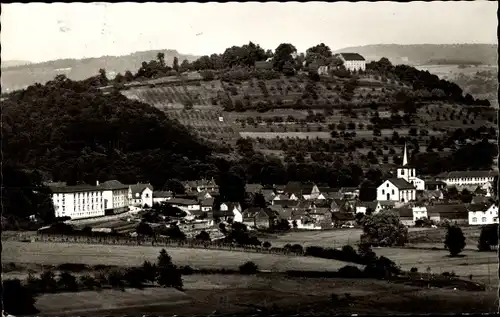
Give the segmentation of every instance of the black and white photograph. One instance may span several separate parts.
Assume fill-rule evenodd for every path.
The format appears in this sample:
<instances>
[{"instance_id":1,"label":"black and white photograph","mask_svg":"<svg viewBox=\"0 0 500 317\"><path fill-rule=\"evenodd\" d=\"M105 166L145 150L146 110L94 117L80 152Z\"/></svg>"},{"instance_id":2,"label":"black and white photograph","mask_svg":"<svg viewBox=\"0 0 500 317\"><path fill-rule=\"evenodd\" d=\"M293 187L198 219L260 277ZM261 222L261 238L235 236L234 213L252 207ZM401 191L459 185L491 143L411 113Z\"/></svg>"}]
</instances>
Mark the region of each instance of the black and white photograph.
<instances>
[{"instance_id":1,"label":"black and white photograph","mask_svg":"<svg viewBox=\"0 0 500 317\"><path fill-rule=\"evenodd\" d=\"M499 312L498 129L498 1L430 1L400 2L378 1L374 2L44 3L1 3L1 243L2 317L44 316L310 316L363 315L494 314Z\"/></svg>"}]
</instances>

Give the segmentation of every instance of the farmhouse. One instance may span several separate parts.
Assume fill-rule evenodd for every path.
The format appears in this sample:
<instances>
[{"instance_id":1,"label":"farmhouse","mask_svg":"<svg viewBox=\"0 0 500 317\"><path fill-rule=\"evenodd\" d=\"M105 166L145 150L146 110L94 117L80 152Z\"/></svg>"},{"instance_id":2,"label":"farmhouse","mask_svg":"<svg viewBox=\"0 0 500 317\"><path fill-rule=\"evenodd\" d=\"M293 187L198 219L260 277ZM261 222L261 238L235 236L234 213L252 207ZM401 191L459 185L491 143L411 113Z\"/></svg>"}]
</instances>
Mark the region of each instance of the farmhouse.
<instances>
[{"instance_id":1,"label":"farmhouse","mask_svg":"<svg viewBox=\"0 0 500 317\"><path fill-rule=\"evenodd\" d=\"M67 186L66 183L50 183L46 185L52 192L52 199L56 217L69 217L72 219L78 219L103 216L105 215L105 207L103 193L104 189L99 187L85 184L71 186Z\"/></svg>"},{"instance_id":2,"label":"farmhouse","mask_svg":"<svg viewBox=\"0 0 500 317\"><path fill-rule=\"evenodd\" d=\"M347 70L352 71L356 71L360 70L365 71L366 69L366 61L364 57L357 53L341 53L336 55L343 61L344 66Z\"/></svg>"},{"instance_id":3,"label":"farmhouse","mask_svg":"<svg viewBox=\"0 0 500 317\"><path fill-rule=\"evenodd\" d=\"M200 205L197 201L189 199L179 198L173 198L171 199L166 201L167 204L180 209L185 212L189 215L199 215L201 210Z\"/></svg>"},{"instance_id":4,"label":"farmhouse","mask_svg":"<svg viewBox=\"0 0 500 317\"><path fill-rule=\"evenodd\" d=\"M401 178L392 178L387 180L383 183L377 188L377 200L381 201L383 200L392 201L397 202L395 201L405 202L414 201L416 198L416 188L412 184Z\"/></svg>"},{"instance_id":5,"label":"farmhouse","mask_svg":"<svg viewBox=\"0 0 500 317\"><path fill-rule=\"evenodd\" d=\"M103 189L102 193L105 211L105 214L116 214L125 212L129 210L128 191L129 186L122 183L116 180L105 181L101 184L97 181L96 186Z\"/></svg>"},{"instance_id":6,"label":"farmhouse","mask_svg":"<svg viewBox=\"0 0 500 317\"><path fill-rule=\"evenodd\" d=\"M332 221L335 227L340 227L343 225L354 225L355 223L355 217L353 214L349 213L334 212L333 214L332 212Z\"/></svg>"},{"instance_id":7,"label":"farmhouse","mask_svg":"<svg viewBox=\"0 0 500 317\"><path fill-rule=\"evenodd\" d=\"M373 214L377 213L383 209L378 201L374 201L372 202L361 202L357 204L356 209L356 213L360 213L365 214L369 209Z\"/></svg>"},{"instance_id":8,"label":"farmhouse","mask_svg":"<svg viewBox=\"0 0 500 317\"><path fill-rule=\"evenodd\" d=\"M212 211L214 202L214 198L207 198L200 201L201 212L207 212Z\"/></svg>"},{"instance_id":9,"label":"farmhouse","mask_svg":"<svg viewBox=\"0 0 500 317\"><path fill-rule=\"evenodd\" d=\"M220 218L225 217L227 221L228 218L232 218L234 222L243 222L243 218L242 211L240 204L236 202L225 202L220 205L219 212L220 213L214 212L214 216L216 216L216 214L220 214L223 216L218 218Z\"/></svg>"},{"instance_id":10,"label":"farmhouse","mask_svg":"<svg viewBox=\"0 0 500 317\"><path fill-rule=\"evenodd\" d=\"M272 210L268 208L257 208L253 207L246 209L243 213L243 223L250 227L263 228L270 228L274 222L278 215Z\"/></svg>"},{"instance_id":11,"label":"farmhouse","mask_svg":"<svg viewBox=\"0 0 500 317\"><path fill-rule=\"evenodd\" d=\"M460 185L487 185L493 182L494 178L498 173L494 171L454 171L440 174L435 179L440 180L447 184L447 186Z\"/></svg>"},{"instance_id":12,"label":"farmhouse","mask_svg":"<svg viewBox=\"0 0 500 317\"><path fill-rule=\"evenodd\" d=\"M129 185L128 194L129 205L139 207L145 206L148 207L152 207L153 203L153 189L152 185L148 184L141 184L140 183L133 185Z\"/></svg>"},{"instance_id":13,"label":"farmhouse","mask_svg":"<svg viewBox=\"0 0 500 317\"><path fill-rule=\"evenodd\" d=\"M428 218L431 220L436 222L447 221L457 224L468 224L468 212L467 207L463 204L453 204L455 205L447 204L441 204L439 205L428 206L427 209Z\"/></svg>"},{"instance_id":14,"label":"farmhouse","mask_svg":"<svg viewBox=\"0 0 500 317\"><path fill-rule=\"evenodd\" d=\"M400 220L403 225L408 226L414 226L415 224L414 215L412 209L407 207L403 207L401 208L397 208L392 210L399 214Z\"/></svg>"},{"instance_id":15,"label":"farmhouse","mask_svg":"<svg viewBox=\"0 0 500 317\"><path fill-rule=\"evenodd\" d=\"M485 225L490 224L499 223L498 218L498 207L494 204L470 204L466 205L468 212L468 221L469 225Z\"/></svg>"},{"instance_id":16,"label":"farmhouse","mask_svg":"<svg viewBox=\"0 0 500 317\"><path fill-rule=\"evenodd\" d=\"M162 203L160 202L166 201L172 198L173 197L173 193L170 191L156 191L154 192L153 193L153 204L158 203Z\"/></svg>"},{"instance_id":17,"label":"farmhouse","mask_svg":"<svg viewBox=\"0 0 500 317\"><path fill-rule=\"evenodd\" d=\"M188 181L184 183L185 188L186 192L200 192L207 191L211 193L216 192L218 192L219 188L217 184L215 183L214 179L209 180L201 179L203 180Z\"/></svg>"}]
</instances>

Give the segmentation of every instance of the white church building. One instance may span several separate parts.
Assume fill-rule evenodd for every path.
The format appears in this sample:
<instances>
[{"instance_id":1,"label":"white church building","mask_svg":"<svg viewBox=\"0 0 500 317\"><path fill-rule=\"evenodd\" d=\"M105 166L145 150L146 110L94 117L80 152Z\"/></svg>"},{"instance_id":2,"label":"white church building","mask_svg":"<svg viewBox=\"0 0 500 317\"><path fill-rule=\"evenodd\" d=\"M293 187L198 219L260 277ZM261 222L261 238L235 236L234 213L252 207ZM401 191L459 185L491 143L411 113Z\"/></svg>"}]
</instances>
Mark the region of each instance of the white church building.
<instances>
[{"instance_id":1,"label":"white church building","mask_svg":"<svg viewBox=\"0 0 500 317\"><path fill-rule=\"evenodd\" d=\"M377 189L377 201L388 201L407 202L416 200L416 190L425 190L425 181L417 177L416 176L416 169L408 164L408 157L406 144L405 143L402 166L397 169L397 178L391 178L382 183Z\"/></svg>"}]
</instances>

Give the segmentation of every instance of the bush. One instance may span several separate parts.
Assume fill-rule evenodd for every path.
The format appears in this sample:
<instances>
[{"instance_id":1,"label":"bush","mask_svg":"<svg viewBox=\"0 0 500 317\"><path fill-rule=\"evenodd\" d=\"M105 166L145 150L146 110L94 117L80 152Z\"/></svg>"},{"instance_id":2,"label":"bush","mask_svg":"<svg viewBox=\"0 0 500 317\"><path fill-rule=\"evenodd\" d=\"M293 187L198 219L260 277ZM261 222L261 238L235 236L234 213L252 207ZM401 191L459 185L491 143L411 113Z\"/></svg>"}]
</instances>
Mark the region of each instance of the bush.
<instances>
[{"instance_id":1,"label":"bush","mask_svg":"<svg viewBox=\"0 0 500 317\"><path fill-rule=\"evenodd\" d=\"M267 241L265 241L262 246L267 249L271 248L271 243Z\"/></svg>"},{"instance_id":2,"label":"bush","mask_svg":"<svg viewBox=\"0 0 500 317\"><path fill-rule=\"evenodd\" d=\"M77 291L78 290L78 286L76 278L71 274L68 272L62 272L60 276L58 281L57 281L59 285L59 289L66 291L73 292Z\"/></svg>"},{"instance_id":3,"label":"bush","mask_svg":"<svg viewBox=\"0 0 500 317\"><path fill-rule=\"evenodd\" d=\"M359 268L355 266L348 265L343 267L338 270L338 275L339 277L350 278L359 278L364 276L364 274Z\"/></svg>"},{"instance_id":4,"label":"bush","mask_svg":"<svg viewBox=\"0 0 500 317\"><path fill-rule=\"evenodd\" d=\"M182 275L192 275L194 272L193 268L192 268L189 266L182 266L180 270Z\"/></svg>"},{"instance_id":5,"label":"bush","mask_svg":"<svg viewBox=\"0 0 500 317\"><path fill-rule=\"evenodd\" d=\"M168 254L165 249L162 249L158 257L157 264L157 273L156 280L159 285L165 287L174 287L178 289L182 289L183 285L182 277L180 270L178 270L176 266L172 264L171 258Z\"/></svg>"},{"instance_id":6,"label":"bush","mask_svg":"<svg viewBox=\"0 0 500 317\"><path fill-rule=\"evenodd\" d=\"M498 235L499 225L497 224L490 224L492 225L487 225L482 228L481 231L480 238L479 236L478 249L481 251L489 251L491 250L491 246L498 246Z\"/></svg>"},{"instance_id":7,"label":"bush","mask_svg":"<svg viewBox=\"0 0 500 317\"><path fill-rule=\"evenodd\" d=\"M128 268L125 272L124 276L124 280L127 282L130 287L137 288L142 288L143 284L146 281L144 272L141 267L137 268Z\"/></svg>"},{"instance_id":8,"label":"bush","mask_svg":"<svg viewBox=\"0 0 500 317\"><path fill-rule=\"evenodd\" d=\"M13 315L33 315L39 312L34 306L35 301L34 294L29 288L22 285L20 279L10 279L2 281L2 297L3 311Z\"/></svg>"},{"instance_id":9,"label":"bush","mask_svg":"<svg viewBox=\"0 0 500 317\"><path fill-rule=\"evenodd\" d=\"M45 293L52 293L56 291L57 289L57 281L55 280L55 276L53 272L51 271L44 271L40 276L39 283L41 291Z\"/></svg>"},{"instance_id":10,"label":"bush","mask_svg":"<svg viewBox=\"0 0 500 317\"><path fill-rule=\"evenodd\" d=\"M364 272L366 276L376 278L385 278L393 276L399 274L400 270L394 262L389 259L385 257L381 256L376 260L368 264L365 268Z\"/></svg>"},{"instance_id":11,"label":"bush","mask_svg":"<svg viewBox=\"0 0 500 317\"><path fill-rule=\"evenodd\" d=\"M256 274L258 271L258 267L255 263L250 261L245 263L239 267L239 270L241 274Z\"/></svg>"},{"instance_id":12,"label":"bush","mask_svg":"<svg viewBox=\"0 0 500 317\"><path fill-rule=\"evenodd\" d=\"M84 287L83 288L90 290L92 290L96 288L100 288L101 286L101 285L96 279L91 276L87 274L85 275L80 276L79 281L80 285Z\"/></svg>"},{"instance_id":13,"label":"bush","mask_svg":"<svg viewBox=\"0 0 500 317\"><path fill-rule=\"evenodd\" d=\"M413 266L410 270L411 273L415 273L418 272L418 268L414 267Z\"/></svg>"}]
</instances>

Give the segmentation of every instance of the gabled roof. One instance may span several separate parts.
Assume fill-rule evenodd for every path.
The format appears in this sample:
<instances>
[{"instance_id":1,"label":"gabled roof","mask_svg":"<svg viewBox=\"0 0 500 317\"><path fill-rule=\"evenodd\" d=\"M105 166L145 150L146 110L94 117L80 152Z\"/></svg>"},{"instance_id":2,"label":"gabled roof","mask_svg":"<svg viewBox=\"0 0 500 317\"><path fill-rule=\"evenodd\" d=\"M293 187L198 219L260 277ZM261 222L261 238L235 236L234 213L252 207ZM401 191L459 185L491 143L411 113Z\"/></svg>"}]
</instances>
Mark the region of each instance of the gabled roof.
<instances>
[{"instance_id":1,"label":"gabled roof","mask_svg":"<svg viewBox=\"0 0 500 317\"><path fill-rule=\"evenodd\" d=\"M198 205L198 202L195 200L180 198L172 198L172 199L165 201L165 203L173 205L181 205L185 206L190 205Z\"/></svg>"},{"instance_id":2,"label":"gabled roof","mask_svg":"<svg viewBox=\"0 0 500 317\"><path fill-rule=\"evenodd\" d=\"M245 187L245 191L249 193L260 193L263 188L264 187L260 184L246 184Z\"/></svg>"},{"instance_id":3,"label":"gabled roof","mask_svg":"<svg viewBox=\"0 0 500 317\"><path fill-rule=\"evenodd\" d=\"M355 218L356 217L352 214L348 213L344 213L334 212L336 213L332 213L332 219L341 221L345 221L354 220Z\"/></svg>"},{"instance_id":4,"label":"gabled roof","mask_svg":"<svg viewBox=\"0 0 500 317\"><path fill-rule=\"evenodd\" d=\"M302 184L299 182L291 182L293 181L289 182L285 185L284 192L287 193L301 194L302 188Z\"/></svg>"},{"instance_id":5,"label":"gabled roof","mask_svg":"<svg viewBox=\"0 0 500 317\"><path fill-rule=\"evenodd\" d=\"M221 205L224 204L228 206L228 210L234 210L234 208L239 209L237 210L241 210L241 205L237 202L224 202L222 203L221 204Z\"/></svg>"},{"instance_id":6,"label":"gabled roof","mask_svg":"<svg viewBox=\"0 0 500 317\"><path fill-rule=\"evenodd\" d=\"M312 191L315 185L316 184L310 183L306 184L301 184L300 188L303 194L310 194Z\"/></svg>"},{"instance_id":7,"label":"gabled roof","mask_svg":"<svg viewBox=\"0 0 500 317\"><path fill-rule=\"evenodd\" d=\"M361 207L370 208L374 211L379 203L378 201L371 201L369 202L359 202L357 205L357 207Z\"/></svg>"},{"instance_id":8,"label":"gabled roof","mask_svg":"<svg viewBox=\"0 0 500 317\"><path fill-rule=\"evenodd\" d=\"M342 53L338 54L341 55L344 60L349 61L364 61L365 59L364 57L357 53Z\"/></svg>"},{"instance_id":9,"label":"gabled roof","mask_svg":"<svg viewBox=\"0 0 500 317\"><path fill-rule=\"evenodd\" d=\"M153 193L153 198L169 198L173 196L173 193L170 191L156 191L154 192Z\"/></svg>"},{"instance_id":10,"label":"gabled roof","mask_svg":"<svg viewBox=\"0 0 500 317\"><path fill-rule=\"evenodd\" d=\"M290 207L296 207L298 206L300 202L295 200L274 200L273 203L273 205L277 205L281 206L285 208Z\"/></svg>"},{"instance_id":11,"label":"gabled roof","mask_svg":"<svg viewBox=\"0 0 500 317\"><path fill-rule=\"evenodd\" d=\"M475 204L479 204L490 203L491 201L491 199L487 197L481 196L474 196L471 203Z\"/></svg>"},{"instance_id":12,"label":"gabled roof","mask_svg":"<svg viewBox=\"0 0 500 317\"><path fill-rule=\"evenodd\" d=\"M393 201L378 201L382 208L383 207L391 207L395 206L395 202Z\"/></svg>"},{"instance_id":13,"label":"gabled roof","mask_svg":"<svg viewBox=\"0 0 500 317\"><path fill-rule=\"evenodd\" d=\"M313 208L310 212L309 214L313 214L328 215L331 213L329 208L325 208L319 207L321 208Z\"/></svg>"},{"instance_id":14,"label":"gabled roof","mask_svg":"<svg viewBox=\"0 0 500 317\"><path fill-rule=\"evenodd\" d=\"M214 202L214 198L207 198L202 200L201 199L200 205L204 207L213 206Z\"/></svg>"},{"instance_id":15,"label":"gabled roof","mask_svg":"<svg viewBox=\"0 0 500 317\"><path fill-rule=\"evenodd\" d=\"M288 195L284 194L277 194L279 195L275 195L273 198L273 199L278 200L289 200L289 199Z\"/></svg>"},{"instance_id":16,"label":"gabled roof","mask_svg":"<svg viewBox=\"0 0 500 317\"><path fill-rule=\"evenodd\" d=\"M318 187L318 188L320 192L321 193L325 194L326 193L331 193L338 192L339 190L338 188L324 187Z\"/></svg>"},{"instance_id":17,"label":"gabled roof","mask_svg":"<svg viewBox=\"0 0 500 317\"><path fill-rule=\"evenodd\" d=\"M98 187L99 187L106 190L113 190L124 189L128 189L129 186L120 182L117 180L110 180L99 184Z\"/></svg>"},{"instance_id":18,"label":"gabled roof","mask_svg":"<svg viewBox=\"0 0 500 317\"><path fill-rule=\"evenodd\" d=\"M413 212L411 208L405 207L401 207L403 208L395 208L391 210L397 213L398 213L401 218L413 218Z\"/></svg>"},{"instance_id":19,"label":"gabled roof","mask_svg":"<svg viewBox=\"0 0 500 317\"><path fill-rule=\"evenodd\" d=\"M357 192L360 190L356 187L342 187L339 192L342 193L350 193Z\"/></svg>"},{"instance_id":20,"label":"gabled roof","mask_svg":"<svg viewBox=\"0 0 500 317\"><path fill-rule=\"evenodd\" d=\"M153 190L153 186L149 184L138 184L140 183L132 185L129 186L132 193L132 197L135 198L137 193L140 194L147 188L148 188L151 190Z\"/></svg>"},{"instance_id":21,"label":"gabled roof","mask_svg":"<svg viewBox=\"0 0 500 317\"><path fill-rule=\"evenodd\" d=\"M391 178L386 180L388 181L394 185L394 186L400 190L413 189L415 189L414 185L408 182L404 179L400 178Z\"/></svg>"},{"instance_id":22,"label":"gabled roof","mask_svg":"<svg viewBox=\"0 0 500 317\"><path fill-rule=\"evenodd\" d=\"M243 211L243 218L272 218L278 215L277 214L276 212L268 208L251 207Z\"/></svg>"},{"instance_id":23,"label":"gabled roof","mask_svg":"<svg viewBox=\"0 0 500 317\"><path fill-rule=\"evenodd\" d=\"M487 210L491 207L492 204L482 203L477 203L475 204L467 204L466 206L468 211L476 212L479 211L483 212Z\"/></svg>"},{"instance_id":24,"label":"gabled roof","mask_svg":"<svg viewBox=\"0 0 500 317\"><path fill-rule=\"evenodd\" d=\"M490 170L486 171L479 171L475 170L477 171L453 171L446 173L442 173L437 176L440 178L446 179L451 178L456 178L475 177L493 177L499 174L498 173L498 172Z\"/></svg>"},{"instance_id":25,"label":"gabled roof","mask_svg":"<svg viewBox=\"0 0 500 317\"><path fill-rule=\"evenodd\" d=\"M204 186L217 187L217 185L214 180L207 180L204 179L200 180L186 181L184 184L189 187L192 188L200 186Z\"/></svg>"},{"instance_id":26,"label":"gabled roof","mask_svg":"<svg viewBox=\"0 0 500 317\"><path fill-rule=\"evenodd\" d=\"M441 215L442 215L450 213L458 213L467 214L468 212L467 207L463 204L452 204L454 205L448 204L441 204L437 205L429 206L427 208L428 213L437 213Z\"/></svg>"},{"instance_id":27,"label":"gabled roof","mask_svg":"<svg viewBox=\"0 0 500 317\"><path fill-rule=\"evenodd\" d=\"M424 184L429 185L436 185L445 186L446 184L445 182L438 180L429 180L424 182L426 183Z\"/></svg>"}]
</instances>

